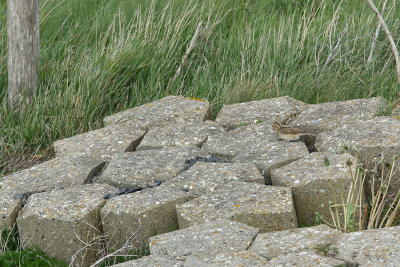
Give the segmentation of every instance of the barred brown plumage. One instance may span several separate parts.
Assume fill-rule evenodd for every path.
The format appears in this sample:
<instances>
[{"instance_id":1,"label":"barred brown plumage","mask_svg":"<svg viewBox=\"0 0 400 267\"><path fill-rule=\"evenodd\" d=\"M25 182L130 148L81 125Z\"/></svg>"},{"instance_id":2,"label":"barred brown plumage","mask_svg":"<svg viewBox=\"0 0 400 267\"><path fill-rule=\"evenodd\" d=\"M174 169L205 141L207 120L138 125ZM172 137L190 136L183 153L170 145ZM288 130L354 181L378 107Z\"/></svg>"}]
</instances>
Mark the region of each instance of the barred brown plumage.
<instances>
[{"instance_id":1,"label":"barred brown plumage","mask_svg":"<svg viewBox=\"0 0 400 267\"><path fill-rule=\"evenodd\" d=\"M280 123L276 121L272 123L272 126L278 139L280 140L291 141L296 141L300 140L300 137L306 135L314 135L309 133L308 133L301 129L285 125L280 124Z\"/></svg>"}]
</instances>

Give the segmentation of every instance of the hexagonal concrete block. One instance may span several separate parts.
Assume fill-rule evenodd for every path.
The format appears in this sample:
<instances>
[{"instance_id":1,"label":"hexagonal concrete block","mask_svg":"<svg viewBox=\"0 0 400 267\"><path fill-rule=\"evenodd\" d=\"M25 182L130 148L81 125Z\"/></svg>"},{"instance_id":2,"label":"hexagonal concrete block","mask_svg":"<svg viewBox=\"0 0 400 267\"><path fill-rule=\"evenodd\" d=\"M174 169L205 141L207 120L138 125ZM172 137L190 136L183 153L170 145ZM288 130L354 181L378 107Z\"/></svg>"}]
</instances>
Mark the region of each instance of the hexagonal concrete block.
<instances>
[{"instance_id":1,"label":"hexagonal concrete block","mask_svg":"<svg viewBox=\"0 0 400 267\"><path fill-rule=\"evenodd\" d=\"M189 201L194 198L191 194L163 185L157 187L148 189L131 194L117 196L109 200L101 211L102 222L104 233L107 237L107 244L113 251L122 248L123 246L133 248L139 251L145 248L151 236L164 233L178 229L178 224L175 205ZM129 251L122 251L118 254L122 254Z\"/></svg>"},{"instance_id":2,"label":"hexagonal concrete block","mask_svg":"<svg viewBox=\"0 0 400 267\"><path fill-rule=\"evenodd\" d=\"M329 227L326 225L319 225L314 227L300 228L287 230L267 233L259 234L249 249L251 251L271 260L272 259L282 255L304 251L320 252L328 249L328 247L342 236L342 233Z\"/></svg>"},{"instance_id":3,"label":"hexagonal concrete block","mask_svg":"<svg viewBox=\"0 0 400 267\"><path fill-rule=\"evenodd\" d=\"M1 178L0 181L0 203L5 203L0 205L0 228L5 227L9 229L15 222L18 212L21 208L22 203L21 199L25 199L31 194L69 186L83 184L91 180L97 173L101 171L104 165L102 164L99 165L90 159L78 157L69 157L67 158L56 158Z\"/></svg>"},{"instance_id":4,"label":"hexagonal concrete block","mask_svg":"<svg viewBox=\"0 0 400 267\"><path fill-rule=\"evenodd\" d=\"M198 162L186 171L172 179L167 181L165 184L171 187L187 191L197 196L199 196L214 191L218 188L227 184L228 182L235 181L253 182L255 183L264 184L264 178L254 165L250 163L222 163L202 162Z\"/></svg>"},{"instance_id":5,"label":"hexagonal concrete block","mask_svg":"<svg viewBox=\"0 0 400 267\"><path fill-rule=\"evenodd\" d=\"M357 154L365 169L373 170L379 166L379 160L382 158L391 165L393 162L393 156L400 156L400 120L392 117L377 117L367 121L361 121L351 124L345 124L338 128L330 132L325 132L319 135L315 144L320 152L342 153L346 149L353 155ZM400 189L400 172L396 171L391 180L391 186L389 189L389 194L396 194ZM400 168L399 161L396 162L395 170Z\"/></svg>"},{"instance_id":6,"label":"hexagonal concrete block","mask_svg":"<svg viewBox=\"0 0 400 267\"><path fill-rule=\"evenodd\" d=\"M149 255L151 256L146 256L138 259L129 261L122 263L114 265L111 266L115 267L182 267L184 266L184 262L179 260L175 260L169 259L165 257L156 255Z\"/></svg>"},{"instance_id":7,"label":"hexagonal concrete block","mask_svg":"<svg viewBox=\"0 0 400 267\"><path fill-rule=\"evenodd\" d=\"M137 150L154 149L158 149L167 147L180 146L194 146L201 147L205 143L209 136L224 132L224 129L213 121L196 121L192 122L175 123L157 127L150 129L141 142L137 148Z\"/></svg>"},{"instance_id":8,"label":"hexagonal concrete block","mask_svg":"<svg viewBox=\"0 0 400 267\"><path fill-rule=\"evenodd\" d=\"M389 227L380 229L374 229L355 232L343 234L329 249L328 253L332 254L336 258L346 261L351 266L400 266L400 226L393 227Z\"/></svg>"},{"instance_id":9,"label":"hexagonal concrete block","mask_svg":"<svg viewBox=\"0 0 400 267\"><path fill-rule=\"evenodd\" d=\"M179 260L183 260L188 256L198 256L200 257L209 255L212 256L220 253L227 252L241 251L247 249L250 245L258 232L258 229L249 226L235 221L225 220L216 221L196 226L152 237L149 242L150 250L151 255L159 255Z\"/></svg>"},{"instance_id":10,"label":"hexagonal concrete block","mask_svg":"<svg viewBox=\"0 0 400 267\"><path fill-rule=\"evenodd\" d=\"M13 194L8 192L7 191L0 188L0 231L5 228L9 230L13 228L16 219L18 215L18 213L21 209L22 208L21 203L21 199L17 199L13 198Z\"/></svg>"},{"instance_id":11,"label":"hexagonal concrete block","mask_svg":"<svg viewBox=\"0 0 400 267\"><path fill-rule=\"evenodd\" d=\"M318 134L324 131L330 131L345 124L351 124L358 121L363 121L371 119L377 116L381 112L385 110L388 104L387 100L382 97L373 97L375 98L359 99L336 102L331 102L319 104L309 105L306 110L289 122L289 125L298 127L311 133Z\"/></svg>"},{"instance_id":12,"label":"hexagonal concrete block","mask_svg":"<svg viewBox=\"0 0 400 267\"><path fill-rule=\"evenodd\" d=\"M356 159L349 154L313 153L307 157L296 161L283 167L276 169L271 172L272 184L276 186L282 186L289 187L292 191L298 219L299 223L313 224L316 212L322 214L324 219L333 224L330 212L329 203L335 201L332 193L334 189L336 198L339 204L342 204L341 199L342 194L346 199L351 189L355 193L354 198L358 195L360 180L356 181ZM366 200L362 190L361 198L363 202ZM329 162L329 166L324 165L326 158ZM352 187L353 178L355 182ZM356 203L359 203L359 197Z\"/></svg>"},{"instance_id":13,"label":"hexagonal concrete block","mask_svg":"<svg viewBox=\"0 0 400 267\"><path fill-rule=\"evenodd\" d=\"M240 182L231 182L211 193L203 195L189 202L177 205L178 220L180 228L184 228L220 219L228 219L238 221L257 228L262 232L283 230L297 227L297 221L292 198L292 194L289 188L281 187L274 187L252 183Z\"/></svg>"},{"instance_id":14,"label":"hexagonal concrete block","mask_svg":"<svg viewBox=\"0 0 400 267\"><path fill-rule=\"evenodd\" d=\"M199 157L207 157L208 154L196 147L173 147L157 150L144 150L132 152L128 152L114 157L109 163L97 181L100 183L106 183L118 187L130 186L135 187L145 187L149 184L153 184L155 180L167 180L172 178L184 171L187 166L187 161L195 159Z\"/></svg>"},{"instance_id":15,"label":"hexagonal concrete block","mask_svg":"<svg viewBox=\"0 0 400 267\"><path fill-rule=\"evenodd\" d=\"M105 205L104 195L116 192L116 188L106 185L93 184L70 187L65 189L35 194L29 197L27 202L21 213L17 219L17 226L23 247L37 247L49 255L72 264L74 266L87 266L99 258L97 254L101 248L101 225L100 210Z\"/></svg>"},{"instance_id":16,"label":"hexagonal concrete block","mask_svg":"<svg viewBox=\"0 0 400 267\"><path fill-rule=\"evenodd\" d=\"M308 266L339 267L343 267L347 266L345 261L323 256L312 252L304 251L299 253L291 254L287 254L281 255L269 261L268 266L290 267L295 266Z\"/></svg>"},{"instance_id":17,"label":"hexagonal concrete block","mask_svg":"<svg viewBox=\"0 0 400 267\"><path fill-rule=\"evenodd\" d=\"M253 163L263 175L265 179L265 184L271 184L271 170L281 167L299 159L305 157L309 155L308 149L303 142L293 142L281 141L272 143L268 142L264 142L253 144L247 151L241 152L237 157L233 158L233 162L238 162L242 163L247 162Z\"/></svg>"},{"instance_id":18,"label":"hexagonal concrete block","mask_svg":"<svg viewBox=\"0 0 400 267\"><path fill-rule=\"evenodd\" d=\"M71 155L76 155L93 158L99 161L99 163L110 160L115 155L128 151L134 151L142 139L146 131L128 125L122 124L113 125L88 132L54 142L53 145L56 155L60 157L68 157Z\"/></svg>"},{"instance_id":19,"label":"hexagonal concrete block","mask_svg":"<svg viewBox=\"0 0 400 267\"><path fill-rule=\"evenodd\" d=\"M152 128L156 126L164 125L176 122L193 121L203 121L210 117L210 106L207 100L192 98L186 98L182 96L168 96L163 98L128 110L114 114L105 118L104 119L104 125L110 125L123 122L126 122L133 125L137 125L139 128L144 129Z\"/></svg>"},{"instance_id":20,"label":"hexagonal concrete block","mask_svg":"<svg viewBox=\"0 0 400 267\"><path fill-rule=\"evenodd\" d=\"M99 165L90 159L83 157L76 157L72 156L67 158L55 158L32 167L9 175L2 178L1 185L2 189L10 193L15 194L35 193L75 185L83 184L89 181L102 170L104 164Z\"/></svg>"},{"instance_id":21,"label":"hexagonal concrete block","mask_svg":"<svg viewBox=\"0 0 400 267\"><path fill-rule=\"evenodd\" d=\"M199 267L211 267L211 266L215 267L238 266L270 266L267 259L257 254L247 250L243 250L245 251L240 251L221 253L214 256L208 256L210 255L202 256L189 256L185 261L184 267L190 267L194 266Z\"/></svg>"},{"instance_id":22,"label":"hexagonal concrete block","mask_svg":"<svg viewBox=\"0 0 400 267\"><path fill-rule=\"evenodd\" d=\"M202 148L210 154L223 159L230 160L239 154L239 153L247 151L255 144L266 142L274 143L278 140L274 132L270 120L262 123L243 126L233 130L210 136Z\"/></svg>"},{"instance_id":23,"label":"hexagonal concrete block","mask_svg":"<svg viewBox=\"0 0 400 267\"><path fill-rule=\"evenodd\" d=\"M245 125L257 123L261 121L268 121L272 122L274 120L285 121L297 115L307 108L307 104L287 96L282 97L274 98L228 105L224 105L216 118L216 122L229 130Z\"/></svg>"}]
</instances>

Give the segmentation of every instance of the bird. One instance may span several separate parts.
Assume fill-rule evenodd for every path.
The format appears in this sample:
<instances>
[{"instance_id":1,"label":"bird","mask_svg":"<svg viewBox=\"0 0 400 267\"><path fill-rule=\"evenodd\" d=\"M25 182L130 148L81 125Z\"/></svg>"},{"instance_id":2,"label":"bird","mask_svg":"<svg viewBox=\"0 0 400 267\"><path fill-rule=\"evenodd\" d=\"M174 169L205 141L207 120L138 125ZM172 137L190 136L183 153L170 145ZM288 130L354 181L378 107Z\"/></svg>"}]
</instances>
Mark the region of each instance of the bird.
<instances>
[{"instance_id":1,"label":"bird","mask_svg":"<svg viewBox=\"0 0 400 267\"><path fill-rule=\"evenodd\" d=\"M278 139L278 140L293 141L298 141L303 136L309 135L313 136L313 134L308 133L301 129L285 125L283 125L276 121L272 122L272 126Z\"/></svg>"}]
</instances>

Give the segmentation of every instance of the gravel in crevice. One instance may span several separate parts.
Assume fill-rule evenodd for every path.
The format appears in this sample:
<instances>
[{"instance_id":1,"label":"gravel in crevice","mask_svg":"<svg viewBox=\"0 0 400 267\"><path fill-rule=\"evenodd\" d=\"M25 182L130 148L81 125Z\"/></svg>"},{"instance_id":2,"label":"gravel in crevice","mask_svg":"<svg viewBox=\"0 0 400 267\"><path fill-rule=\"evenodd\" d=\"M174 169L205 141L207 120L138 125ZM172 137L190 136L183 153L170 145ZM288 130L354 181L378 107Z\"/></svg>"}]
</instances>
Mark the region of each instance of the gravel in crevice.
<instances>
[{"instance_id":1,"label":"gravel in crevice","mask_svg":"<svg viewBox=\"0 0 400 267\"><path fill-rule=\"evenodd\" d=\"M178 173L178 175L186 171L198 162L204 162L223 163L232 163L232 161L219 158L215 156L211 156L207 157L197 157L191 158L186 160L184 164L185 165Z\"/></svg>"}]
</instances>

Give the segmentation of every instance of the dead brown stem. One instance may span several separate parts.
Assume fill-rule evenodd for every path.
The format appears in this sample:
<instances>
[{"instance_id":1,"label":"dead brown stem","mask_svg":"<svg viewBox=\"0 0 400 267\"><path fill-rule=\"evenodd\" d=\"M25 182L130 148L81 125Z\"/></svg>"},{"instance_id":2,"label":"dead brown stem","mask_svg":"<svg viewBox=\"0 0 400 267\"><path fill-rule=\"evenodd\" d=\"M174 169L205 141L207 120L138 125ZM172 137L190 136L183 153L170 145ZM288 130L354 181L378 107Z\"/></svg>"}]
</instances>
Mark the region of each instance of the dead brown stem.
<instances>
[{"instance_id":1,"label":"dead brown stem","mask_svg":"<svg viewBox=\"0 0 400 267\"><path fill-rule=\"evenodd\" d=\"M381 28L381 24L379 21L377 28L372 42L371 47L370 53L368 58L367 63L371 63L370 62L372 59L373 54L376 44ZM383 4L382 11L382 16L384 15L385 7L386 9L387 0L385 0Z\"/></svg>"},{"instance_id":2,"label":"dead brown stem","mask_svg":"<svg viewBox=\"0 0 400 267\"><path fill-rule=\"evenodd\" d=\"M366 3L372 10L376 15L379 21L382 26L382 28L386 35L391 45L391 48L393 53L395 57L397 74L398 81L400 84L400 56L395 43L391 34L384 19L377 9L375 5L372 0L364 0Z\"/></svg>"}]
</instances>

